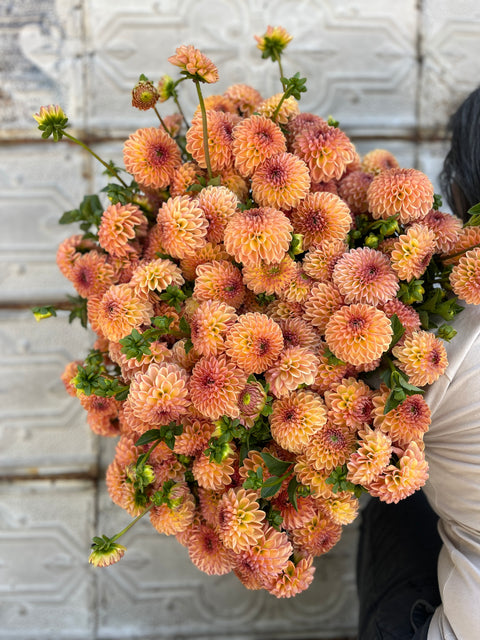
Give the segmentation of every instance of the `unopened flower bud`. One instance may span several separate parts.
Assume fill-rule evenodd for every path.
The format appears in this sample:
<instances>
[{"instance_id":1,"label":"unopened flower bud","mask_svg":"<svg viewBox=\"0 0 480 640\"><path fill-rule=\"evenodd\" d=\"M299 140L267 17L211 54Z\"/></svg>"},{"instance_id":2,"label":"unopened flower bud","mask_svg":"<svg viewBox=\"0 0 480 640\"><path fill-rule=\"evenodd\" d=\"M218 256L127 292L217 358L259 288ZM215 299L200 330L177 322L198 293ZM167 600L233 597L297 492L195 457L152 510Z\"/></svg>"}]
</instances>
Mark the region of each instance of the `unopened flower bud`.
<instances>
[{"instance_id":1,"label":"unopened flower bud","mask_svg":"<svg viewBox=\"0 0 480 640\"><path fill-rule=\"evenodd\" d=\"M365 246L370 248L375 249L377 248L379 243L379 239L376 235L372 234L369 234L365 239Z\"/></svg>"},{"instance_id":2,"label":"unopened flower bud","mask_svg":"<svg viewBox=\"0 0 480 640\"><path fill-rule=\"evenodd\" d=\"M38 129L42 131L42 138L46 138L53 136L54 141L57 142L62 139L66 127L68 122L68 119L59 105L49 105L47 106L41 106L39 113L32 115L38 124Z\"/></svg>"},{"instance_id":3,"label":"unopened flower bud","mask_svg":"<svg viewBox=\"0 0 480 640\"><path fill-rule=\"evenodd\" d=\"M264 36L255 36L257 43L257 47L262 53L262 58L270 58L274 61L280 58L283 51L292 39L292 37L283 27L279 26L276 27L268 26Z\"/></svg>"},{"instance_id":4,"label":"unopened flower bud","mask_svg":"<svg viewBox=\"0 0 480 640\"><path fill-rule=\"evenodd\" d=\"M158 92L152 82L142 75L132 91L132 106L141 110L148 110L154 107L159 98Z\"/></svg>"},{"instance_id":5,"label":"unopened flower bud","mask_svg":"<svg viewBox=\"0 0 480 640\"><path fill-rule=\"evenodd\" d=\"M104 542L104 544L96 543L92 544L92 550L87 561L97 567L104 567L109 566L119 561L123 556L127 548L115 542Z\"/></svg>"}]
</instances>

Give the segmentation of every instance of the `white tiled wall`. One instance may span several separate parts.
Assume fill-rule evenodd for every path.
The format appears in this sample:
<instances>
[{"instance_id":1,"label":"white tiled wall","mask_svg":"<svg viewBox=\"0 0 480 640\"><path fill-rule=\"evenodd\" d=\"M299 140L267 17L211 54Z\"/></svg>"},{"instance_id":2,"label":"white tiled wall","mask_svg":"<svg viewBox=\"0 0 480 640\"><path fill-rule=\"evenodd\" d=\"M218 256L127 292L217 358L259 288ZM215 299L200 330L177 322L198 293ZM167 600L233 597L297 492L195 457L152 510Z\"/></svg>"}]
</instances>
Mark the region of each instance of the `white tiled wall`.
<instances>
[{"instance_id":1,"label":"white tiled wall","mask_svg":"<svg viewBox=\"0 0 480 640\"><path fill-rule=\"evenodd\" d=\"M315 583L307 593L286 602L246 590L231 577L209 578L192 567L183 549L173 540L157 535L146 521L129 533L127 555L121 564L99 572L85 564L92 533L115 531L129 516L109 503L102 477L113 443L100 443L89 431L77 402L65 394L59 376L67 361L83 355L92 341L78 325L68 325L65 317L37 324L26 308L34 304L64 299L71 289L55 268L55 247L72 229L57 226L59 215L102 186L101 173L83 151L67 142L42 142L30 116L43 104L62 103L78 136L93 141L103 155L121 160L121 142L133 129L155 123L150 114L132 110L129 92L141 72L156 80L163 74L176 72L166 61L180 43L197 45L217 63L221 74L218 85L206 87L206 93L222 92L230 83L245 82L254 86L266 97L279 90L276 66L260 57L252 35L262 33L268 24L282 24L294 37L283 62L287 76L299 71L309 79L301 108L325 116L332 114L355 140L361 153L376 147L390 148L404 166L417 166L431 177L438 189L437 176L445 152L444 125L453 108L480 82L480 6L477 0L396 0L141 0L1 0L0 13L0 367L0 640L120 640L128 638L255 639L354 637L355 631L354 561L356 526L348 527L338 547L318 562ZM186 86L181 98L189 115L195 107L195 94Z\"/></svg>"}]
</instances>

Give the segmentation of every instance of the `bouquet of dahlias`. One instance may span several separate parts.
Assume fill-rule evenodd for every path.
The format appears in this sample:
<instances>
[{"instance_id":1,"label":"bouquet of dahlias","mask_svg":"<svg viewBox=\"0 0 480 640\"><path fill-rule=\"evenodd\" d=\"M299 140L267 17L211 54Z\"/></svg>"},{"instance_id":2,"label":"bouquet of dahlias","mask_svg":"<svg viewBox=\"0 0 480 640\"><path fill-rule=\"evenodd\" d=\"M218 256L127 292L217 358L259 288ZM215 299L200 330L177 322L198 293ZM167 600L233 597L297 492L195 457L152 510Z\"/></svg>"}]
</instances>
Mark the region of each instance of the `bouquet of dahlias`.
<instances>
[{"instance_id":1,"label":"bouquet of dahlias","mask_svg":"<svg viewBox=\"0 0 480 640\"><path fill-rule=\"evenodd\" d=\"M445 371L448 362L442 340L450 340L456 332L448 323L461 309L456 298L479 303L479 252L480 232L476 214L465 229L456 217L439 211L440 201L427 177L418 170L401 168L389 151L375 150L360 159L351 141L334 120L299 112L298 100L306 89L304 77L284 78L280 57L291 38L284 29L270 27L257 41L263 56L279 64L281 92L265 100L253 87L236 83L221 95L203 96L201 85L218 81L216 66L194 46L180 46L169 61L181 70L178 80L165 75L156 86L143 75L132 92L133 107L156 112L160 126L139 129L126 140L123 151L128 180L113 163L101 160L112 180L104 190L109 202L105 208L97 195L86 196L78 209L64 213L61 223L78 222L82 231L61 243L56 262L80 296L71 300L71 315L88 324L99 337L85 360L69 363L62 377L68 392L79 399L95 434L120 437L106 480L111 499L135 519L119 534L94 538L89 562L101 567L116 562L126 551L117 539L147 512L157 532L176 536L198 568L215 576L233 571L248 589L266 589L277 597L291 597L308 587L314 576L313 558L327 552L340 539L342 527L355 519L362 492L395 503L422 487L427 477L423 438L431 419L422 391ZM81 142L66 131L67 119L60 108L50 106L35 116L44 136ZM199 105L190 124L180 108L179 86L190 79L196 87ZM175 102L178 112L162 118L157 104ZM56 314L54 307L35 308L37 318Z\"/></svg>"}]
</instances>

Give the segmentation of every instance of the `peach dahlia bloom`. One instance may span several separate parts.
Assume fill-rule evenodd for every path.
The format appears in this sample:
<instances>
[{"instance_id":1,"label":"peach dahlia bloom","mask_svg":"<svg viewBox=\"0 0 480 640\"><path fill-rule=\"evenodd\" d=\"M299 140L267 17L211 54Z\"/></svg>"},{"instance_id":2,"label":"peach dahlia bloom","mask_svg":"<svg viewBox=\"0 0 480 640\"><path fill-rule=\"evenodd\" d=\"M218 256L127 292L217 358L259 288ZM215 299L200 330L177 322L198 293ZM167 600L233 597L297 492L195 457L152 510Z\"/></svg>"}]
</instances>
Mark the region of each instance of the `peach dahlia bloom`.
<instances>
[{"instance_id":1,"label":"peach dahlia bloom","mask_svg":"<svg viewBox=\"0 0 480 640\"><path fill-rule=\"evenodd\" d=\"M184 279L178 266L170 260L158 258L149 262L141 264L135 270L132 275L130 282L130 286L134 287L136 293L146 295L152 291L160 292L166 289L169 285L180 286L184 284Z\"/></svg>"},{"instance_id":2,"label":"peach dahlia bloom","mask_svg":"<svg viewBox=\"0 0 480 640\"><path fill-rule=\"evenodd\" d=\"M232 477L235 472L234 466L236 455L232 449L224 459L219 463L214 460L210 460L208 456L203 453L198 453L193 463L192 470L193 475L200 488L211 491L224 491L226 486L232 484ZM204 516L207 520L207 517L204 512ZM211 506L213 509L213 503Z\"/></svg>"},{"instance_id":3,"label":"peach dahlia bloom","mask_svg":"<svg viewBox=\"0 0 480 640\"><path fill-rule=\"evenodd\" d=\"M240 552L240 565L248 563L249 567L254 570L256 577L263 585L267 585L276 579L277 575L283 571L287 566L289 559L293 552L292 547L285 532L278 531L271 527L266 527L264 533L256 543L248 549Z\"/></svg>"},{"instance_id":4,"label":"peach dahlia bloom","mask_svg":"<svg viewBox=\"0 0 480 640\"><path fill-rule=\"evenodd\" d=\"M121 284L119 285L113 285L106 291L101 299L96 306L95 315L95 319L103 335L110 340L116 342L130 334L133 329L137 329L143 324L150 324L150 318L153 314L153 310L148 300L143 300L135 294L134 289L127 284Z\"/></svg>"},{"instance_id":5,"label":"peach dahlia bloom","mask_svg":"<svg viewBox=\"0 0 480 640\"><path fill-rule=\"evenodd\" d=\"M242 279L242 274L240 270L230 262L225 260L220 261L214 260L197 266L195 283L193 296L199 301L212 300L217 300L223 302L237 309L242 305L245 295L245 288Z\"/></svg>"},{"instance_id":6,"label":"peach dahlia bloom","mask_svg":"<svg viewBox=\"0 0 480 640\"><path fill-rule=\"evenodd\" d=\"M333 270L332 279L343 296L346 303L364 303L376 306L380 303L384 303L396 296L399 286L397 275L390 265L390 260L382 253L368 247L354 248L340 257Z\"/></svg>"},{"instance_id":7,"label":"peach dahlia bloom","mask_svg":"<svg viewBox=\"0 0 480 640\"><path fill-rule=\"evenodd\" d=\"M342 526L335 523L329 518L319 513L312 518L306 525L292 531L292 539L294 550L298 550L302 553L306 553L315 556L319 556L329 551L339 540L341 536Z\"/></svg>"},{"instance_id":8,"label":"peach dahlia bloom","mask_svg":"<svg viewBox=\"0 0 480 640\"><path fill-rule=\"evenodd\" d=\"M246 177L250 177L257 167L263 162L273 155L286 151L286 143L285 138L279 126L269 118L257 115L254 115L240 122L235 128L233 132L233 152L235 156L235 167L242 176Z\"/></svg>"},{"instance_id":9,"label":"peach dahlia bloom","mask_svg":"<svg viewBox=\"0 0 480 640\"><path fill-rule=\"evenodd\" d=\"M78 254L67 277L72 283L79 295L85 298L92 296L103 294L115 281L114 274L114 270L108 262L106 256L101 254L96 251L89 251L83 254Z\"/></svg>"},{"instance_id":10,"label":"peach dahlia bloom","mask_svg":"<svg viewBox=\"0 0 480 640\"><path fill-rule=\"evenodd\" d=\"M480 248L476 248L468 251L465 255L461 257L458 264L454 266L450 276L450 283L455 294L461 299L470 304L480 304Z\"/></svg>"},{"instance_id":11,"label":"peach dahlia bloom","mask_svg":"<svg viewBox=\"0 0 480 640\"><path fill-rule=\"evenodd\" d=\"M434 189L432 184L426 175L415 169L408 169L394 168L382 172L375 177L368 189L367 195L369 206L369 210L375 219L385 219L398 213L400 223L405 224L420 220L425 217L432 208Z\"/></svg>"},{"instance_id":12,"label":"peach dahlia bloom","mask_svg":"<svg viewBox=\"0 0 480 640\"><path fill-rule=\"evenodd\" d=\"M392 267L400 279L409 281L413 278L419 278L425 271L435 250L436 246L435 233L425 225L416 223L412 225L394 243L390 258Z\"/></svg>"},{"instance_id":13,"label":"peach dahlia bloom","mask_svg":"<svg viewBox=\"0 0 480 640\"><path fill-rule=\"evenodd\" d=\"M324 333L327 326L333 313L341 308L344 304L344 300L339 290L333 283L319 282L312 287L310 294L304 305L304 316L312 325L318 329L320 333Z\"/></svg>"},{"instance_id":14,"label":"peach dahlia bloom","mask_svg":"<svg viewBox=\"0 0 480 640\"><path fill-rule=\"evenodd\" d=\"M119 203L110 206L103 212L98 232L99 243L102 248L112 255L118 257L127 256L132 250L131 246L127 243L135 238L135 227L147 224L147 219L136 205L130 204L123 205Z\"/></svg>"},{"instance_id":15,"label":"peach dahlia bloom","mask_svg":"<svg viewBox=\"0 0 480 640\"><path fill-rule=\"evenodd\" d=\"M204 213L197 203L188 196L177 196L170 199L162 205L157 216L157 222L161 230L161 240L166 252L173 257L181 259L194 253L205 245L208 223Z\"/></svg>"},{"instance_id":16,"label":"peach dahlia bloom","mask_svg":"<svg viewBox=\"0 0 480 640\"><path fill-rule=\"evenodd\" d=\"M161 128L150 127L138 130L130 136L124 145L123 153L126 170L131 173L139 184L156 189L165 189L171 182L175 170L181 163L180 149L171 136Z\"/></svg>"},{"instance_id":17,"label":"peach dahlia bloom","mask_svg":"<svg viewBox=\"0 0 480 640\"><path fill-rule=\"evenodd\" d=\"M424 456L424 445L412 441L400 458L398 466L389 465L381 476L376 480L370 484L369 489L370 494L387 503L396 503L412 494L424 485L428 477L428 465Z\"/></svg>"},{"instance_id":18,"label":"peach dahlia bloom","mask_svg":"<svg viewBox=\"0 0 480 640\"><path fill-rule=\"evenodd\" d=\"M329 416L334 423L347 426L351 428L358 429L364 424L370 422L373 407L372 398L372 390L362 380L352 377L344 379L338 384L325 392L325 401L330 413Z\"/></svg>"},{"instance_id":19,"label":"peach dahlia bloom","mask_svg":"<svg viewBox=\"0 0 480 640\"><path fill-rule=\"evenodd\" d=\"M234 563L234 553L230 550L226 549L220 539L218 534L213 527L205 523L192 526L188 532L187 547L190 559L195 566L209 575L224 575L232 570Z\"/></svg>"},{"instance_id":20,"label":"peach dahlia bloom","mask_svg":"<svg viewBox=\"0 0 480 640\"><path fill-rule=\"evenodd\" d=\"M305 448L311 436L326 423L326 410L322 397L310 391L302 390L290 393L287 397L274 401L272 407L272 413L270 417L270 424L272 436L277 443L285 449L294 453L301 453Z\"/></svg>"},{"instance_id":21,"label":"peach dahlia bloom","mask_svg":"<svg viewBox=\"0 0 480 640\"><path fill-rule=\"evenodd\" d=\"M201 358L194 366L189 383L190 394L193 405L205 416L213 420L219 419L223 414L233 418L239 416L238 397L246 383L247 375L232 362L222 354L217 357L211 356Z\"/></svg>"},{"instance_id":22,"label":"peach dahlia bloom","mask_svg":"<svg viewBox=\"0 0 480 640\"><path fill-rule=\"evenodd\" d=\"M196 268L201 264L215 260L220 261L227 260L231 260L231 258L225 249L222 244L216 244L208 242L194 253L188 255L184 258L180 260L180 266L185 279L190 281L194 281L196 276Z\"/></svg>"},{"instance_id":23,"label":"peach dahlia bloom","mask_svg":"<svg viewBox=\"0 0 480 640\"><path fill-rule=\"evenodd\" d=\"M233 130L239 119L239 117L230 113L225 113L221 111L209 110L207 114L208 147L210 159L211 169L216 172L233 167L234 163L233 146ZM205 155L203 135L203 123L201 115L196 115L192 121L192 125L188 130L186 134L186 149L192 156L199 166L205 169L207 167Z\"/></svg>"},{"instance_id":24,"label":"peach dahlia bloom","mask_svg":"<svg viewBox=\"0 0 480 640\"><path fill-rule=\"evenodd\" d=\"M455 245L459 239L462 228L462 221L457 217L451 214L442 212L438 210L432 209L422 221L422 224L428 227L434 231L436 239L436 252L448 253Z\"/></svg>"},{"instance_id":25,"label":"peach dahlia bloom","mask_svg":"<svg viewBox=\"0 0 480 640\"><path fill-rule=\"evenodd\" d=\"M247 117L252 115L256 109L256 108L263 100L259 92L251 86L243 84L235 84L228 87L224 94L224 95L230 99L242 116Z\"/></svg>"},{"instance_id":26,"label":"peach dahlia bloom","mask_svg":"<svg viewBox=\"0 0 480 640\"><path fill-rule=\"evenodd\" d=\"M344 240L333 240L331 241L322 241L321 245L317 247L312 247L304 257L302 263L303 271L313 279L322 282L330 282L334 267L339 258L349 249Z\"/></svg>"},{"instance_id":27,"label":"peach dahlia bloom","mask_svg":"<svg viewBox=\"0 0 480 640\"><path fill-rule=\"evenodd\" d=\"M368 174L377 175L382 172L390 169L399 168L399 164L393 154L387 150L383 149L374 149L365 155L361 163L363 171L367 172Z\"/></svg>"},{"instance_id":28,"label":"peach dahlia bloom","mask_svg":"<svg viewBox=\"0 0 480 640\"><path fill-rule=\"evenodd\" d=\"M169 493L169 503L165 503L159 506L154 506L150 513L150 521L154 528L160 533L168 535L175 535L187 529L193 522L195 515L195 500L187 484L183 482L179 482L174 485Z\"/></svg>"},{"instance_id":29,"label":"peach dahlia bloom","mask_svg":"<svg viewBox=\"0 0 480 640\"><path fill-rule=\"evenodd\" d=\"M367 191L373 179L373 176L363 171L353 171L342 178L338 186L338 194L347 204L353 214L359 214L368 212L368 206Z\"/></svg>"},{"instance_id":30,"label":"peach dahlia bloom","mask_svg":"<svg viewBox=\"0 0 480 640\"><path fill-rule=\"evenodd\" d=\"M353 365L363 365L377 359L388 349L393 334L390 321L384 313L372 306L364 304L353 304L349 306L344 306L334 312L325 329L325 338L328 346L337 358Z\"/></svg>"},{"instance_id":31,"label":"peach dahlia bloom","mask_svg":"<svg viewBox=\"0 0 480 640\"><path fill-rule=\"evenodd\" d=\"M263 263L252 265L245 265L242 270L243 279L247 287L252 290L255 294L264 293L268 295L274 294L279 295L285 290L297 273L296 263L287 253L284 258L278 263Z\"/></svg>"},{"instance_id":32,"label":"peach dahlia bloom","mask_svg":"<svg viewBox=\"0 0 480 640\"><path fill-rule=\"evenodd\" d=\"M401 446L407 446L411 441L420 439L428 429L431 421L431 410L421 394L414 394L407 397L403 402L383 416L381 424L381 429L389 435L393 441Z\"/></svg>"},{"instance_id":33,"label":"peach dahlia bloom","mask_svg":"<svg viewBox=\"0 0 480 640\"><path fill-rule=\"evenodd\" d=\"M433 334L427 331L420 330L414 332L406 337L404 341L393 348L392 353L396 359L395 363L402 371L408 375L410 384L421 387L432 383L442 375L446 369L448 363L446 351L442 341Z\"/></svg>"},{"instance_id":34,"label":"peach dahlia bloom","mask_svg":"<svg viewBox=\"0 0 480 640\"><path fill-rule=\"evenodd\" d=\"M350 210L343 200L334 194L326 192L309 193L293 212L292 221L295 232L303 235L303 241L305 249L323 245L327 241L344 241L350 229L352 222Z\"/></svg>"},{"instance_id":35,"label":"peach dahlia bloom","mask_svg":"<svg viewBox=\"0 0 480 640\"><path fill-rule=\"evenodd\" d=\"M230 489L224 493L218 505L218 531L221 539L226 547L238 553L245 551L259 542L263 535L263 522L266 514L259 508L256 493L242 489Z\"/></svg>"},{"instance_id":36,"label":"peach dahlia bloom","mask_svg":"<svg viewBox=\"0 0 480 640\"><path fill-rule=\"evenodd\" d=\"M283 337L281 329L275 321L260 313L247 313L240 316L237 323L231 328L226 337L226 352L235 364L248 374L264 372L276 361L284 345Z\"/></svg>"},{"instance_id":37,"label":"peach dahlia bloom","mask_svg":"<svg viewBox=\"0 0 480 640\"><path fill-rule=\"evenodd\" d=\"M191 339L194 347L199 354L207 356L216 355L224 350L224 338L227 332L237 319L235 309L221 301L215 300L208 300L200 303L200 304L190 319Z\"/></svg>"},{"instance_id":38,"label":"peach dahlia bloom","mask_svg":"<svg viewBox=\"0 0 480 640\"><path fill-rule=\"evenodd\" d=\"M296 207L307 194L310 187L310 178L307 166L299 157L286 152L269 156L257 167L252 176L251 183L253 198L260 206L288 210Z\"/></svg>"},{"instance_id":39,"label":"peach dahlia bloom","mask_svg":"<svg viewBox=\"0 0 480 640\"><path fill-rule=\"evenodd\" d=\"M356 442L355 433L347 427L337 425L327 420L327 422L310 437L304 451L306 459L317 471L329 473L338 466L344 465L353 452Z\"/></svg>"},{"instance_id":40,"label":"peach dahlia bloom","mask_svg":"<svg viewBox=\"0 0 480 640\"><path fill-rule=\"evenodd\" d=\"M172 65L176 66L194 76L196 76L202 81L208 83L213 83L217 82L219 77L217 68L211 60L199 50L192 45L183 45L177 47L174 55L169 57L168 60Z\"/></svg>"},{"instance_id":41,"label":"peach dahlia bloom","mask_svg":"<svg viewBox=\"0 0 480 640\"><path fill-rule=\"evenodd\" d=\"M181 415L186 413L189 402L187 383L188 375L185 370L172 363L152 363L144 374L140 372L135 375L131 383L129 396L127 401L134 415L148 423L162 425L178 419Z\"/></svg>"},{"instance_id":42,"label":"peach dahlia bloom","mask_svg":"<svg viewBox=\"0 0 480 640\"><path fill-rule=\"evenodd\" d=\"M231 190L224 186L214 186L210 185L200 191L197 200L198 206L202 209L209 224L207 231L207 241L214 243L218 243L223 241L224 230L227 223L237 210L238 198Z\"/></svg>"},{"instance_id":43,"label":"peach dahlia bloom","mask_svg":"<svg viewBox=\"0 0 480 640\"><path fill-rule=\"evenodd\" d=\"M367 426L363 430L359 431L359 446L357 450L352 453L347 463L348 473L347 477L349 481L355 484L366 486L379 477L381 473L385 470L390 461L392 452L392 442L390 437L382 431L378 429L372 429Z\"/></svg>"},{"instance_id":44,"label":"peach dahlia bloom","mask_svg":"<svg viewBox=\"0 0 480 640\"><path fill-rule=\"evenodd\" d=\"M293 229L287 217L282 212L270 207L261 207L237 212L228 222L225 230L224 239L225 247L229 254L233 256L237 262L242 262L246 265L254 266L264 262L268 264L281 262L289 248Z\"/></svg>"},{"instance_id":45,"label":"peach dahlia bloom","mask_svg":"<svg viewBox=\"0 0 480 640\"><path fill-rule=\"evenodd\" d=\"M315 571L313 564L313 556L309 556L300 559L296 564L290 559L285 569L278 576L273 584L269 586L268 591L277 598L288 598L293 597L305 590L309 587L313 580Z\"/></svg>"},{"instance_id":46,"label":"peach dahlia bloom","mask_svg":"<svg viewBox=\"0 0 480 640\"><path fill-rule=\"evenodd\" d=\"M265 380L270 386L270 391L277 397L283 397L303 384L310 385L314 382L318 365L318 359L312 352L305 348L299 347L288 347L282 351L279 357L265 373Z\"/></svg>"},{"instance_id":47,"label":"peach dahlia bloom","mask_svg":"<svg viewBox=\"0 0 480 640\"><path fill-rule=\"evenodd\" d=\"M281 125L287 124L287 122L295 117L299 114L299 108L297 100L292 95L282 102L282 104L276 118L276 122ZM277 93L260 103L257 107L257 112L261 115L271 119L279 103L283 96L283 93Z\"/></svg>"}]
</instances>

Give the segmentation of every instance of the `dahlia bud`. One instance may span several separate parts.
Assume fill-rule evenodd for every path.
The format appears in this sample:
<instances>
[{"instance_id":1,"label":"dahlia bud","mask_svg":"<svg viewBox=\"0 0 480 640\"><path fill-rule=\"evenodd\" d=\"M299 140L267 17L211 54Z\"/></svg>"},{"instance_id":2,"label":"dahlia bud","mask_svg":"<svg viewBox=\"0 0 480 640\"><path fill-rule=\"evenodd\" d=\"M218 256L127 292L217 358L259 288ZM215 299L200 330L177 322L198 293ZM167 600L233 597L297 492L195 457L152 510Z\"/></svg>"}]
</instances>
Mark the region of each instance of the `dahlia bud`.
<instances>
[{"instance_id":1,"label":"dahlia bud","mask_svg":"<svg viewBox=\"0 0 480 640\"><path fill-rule=\"evenodd\" d=\"M158 82L158 91L159 99L162 103L166 101L170 98L175 96L175 84L174 80L170 76L165 74Z\"/></svg>"},{"instance_id":2,"label":"dahlia bud","mask_svg":"<svg viewBox=\"0 0 480 640\"><path fill-rule=\"evenodd\" d=\"M103 538L95 537L92 546L92 550L87 561L97 567L104 567L109 566L119 561L123 556L126 550L126 547L111 541L105 536Z\"/></svg>"},{"instance_id":3,"label":"dahlia bud","mask_svg":"<svg viewBox=\"0 0 480 640\"><path fill-rule=\"evenodd\" d=\"M257 47L262 53L262 58L266 59L271 58L274 62L279 59L283 51L292 39L292 37L283 27L279 26L276 27L268 26L264 35L260 37L259 36L255 36L257 43Z\"/></svg>"},{"instance_id":4,"label":"dahlia bud","mask_svg":"<svg viewBox=\"0 0 480 640\"><path fill-rule=\"evenodd\" d=\"M369 234L365 239L365 246L370 248L375 249L377 248L379 243L379 237L373 234Z\"/></svg>"},{"instance_id":5,"label":"dahlia bud","mask_svg":"<svg viewBox=\"0 0 480 640\"><path fill-rule=\"evenodd\" d=\"M68 120L60 106L56 105L41 106L39 113L34 114L33 117L38 123L38 129L42 131L42 138L46 138L53 136L54 141L57 142L62 139Z\"/></svg>"},{"instance_id":6,"label":"dahlia bud","mask_svg":"<svg viewBox=\"0 0 480 640\"><path fill-rule=\"evenodd\" d=\"M142 74L140 77L138 82L132 90L132 106L141 110L147 110L154 107L159 98L158 92L151 81L150 81Z\"/></svg>"}]
</instances>

